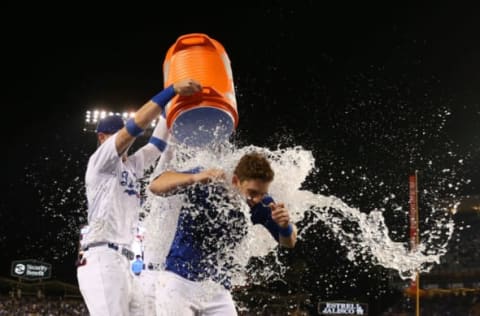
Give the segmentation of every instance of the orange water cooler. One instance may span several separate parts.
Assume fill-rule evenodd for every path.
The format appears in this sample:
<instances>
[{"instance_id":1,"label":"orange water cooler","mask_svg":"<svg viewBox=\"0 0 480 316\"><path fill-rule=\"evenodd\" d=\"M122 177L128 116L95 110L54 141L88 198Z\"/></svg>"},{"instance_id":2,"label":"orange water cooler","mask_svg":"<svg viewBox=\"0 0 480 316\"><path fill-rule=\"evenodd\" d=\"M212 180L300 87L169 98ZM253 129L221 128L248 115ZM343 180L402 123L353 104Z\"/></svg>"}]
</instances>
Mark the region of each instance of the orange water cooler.
<instances>
[{"instance_id":1,"label":"orange water cooler","mask_svg":"<svg viewBox=\"0 0 480 316\"><path fill-rule=\"evenodd\" d=\"M213 143L227 140L234 131L238 125L238 116L232 71L229 58L222 44L203 33L192 33L180 36L167 52L163 65L164 86L166 87L179 80L190 78L197 80L203 85L203 91L193 96L186 97L176 96L167 104L166 111L167 126L178 142L183 143L189 146L200 147Z\"/></svg>"}]
</instances>

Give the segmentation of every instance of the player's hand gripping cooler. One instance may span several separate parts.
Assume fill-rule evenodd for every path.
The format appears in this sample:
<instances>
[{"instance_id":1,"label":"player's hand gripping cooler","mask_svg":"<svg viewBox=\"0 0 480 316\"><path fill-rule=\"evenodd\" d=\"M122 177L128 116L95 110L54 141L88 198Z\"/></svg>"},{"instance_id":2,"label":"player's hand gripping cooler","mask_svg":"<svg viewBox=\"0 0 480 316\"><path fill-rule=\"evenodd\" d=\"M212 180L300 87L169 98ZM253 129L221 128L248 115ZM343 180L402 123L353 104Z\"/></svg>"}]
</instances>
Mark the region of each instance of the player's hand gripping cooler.
<instances>
[{"instance_id":1,"label":"player's hand gripping cooler","mask_svg":"<svg viewBox=\"0 0 480 316\"><path fill-rule=\"evenodd\" d=\"M199 81L203 87L203 92L188 97L176 96L167 104L166 111L167 126L178 142L195 147L201 147L212 143L226 141L238 125L238 116L232 71L229 58L222 44L206 35L201 33L191 33L179 37L167 52L163 67L165 88L173 83L186 78L191 78Z\"/></svg>"}]
</instances>

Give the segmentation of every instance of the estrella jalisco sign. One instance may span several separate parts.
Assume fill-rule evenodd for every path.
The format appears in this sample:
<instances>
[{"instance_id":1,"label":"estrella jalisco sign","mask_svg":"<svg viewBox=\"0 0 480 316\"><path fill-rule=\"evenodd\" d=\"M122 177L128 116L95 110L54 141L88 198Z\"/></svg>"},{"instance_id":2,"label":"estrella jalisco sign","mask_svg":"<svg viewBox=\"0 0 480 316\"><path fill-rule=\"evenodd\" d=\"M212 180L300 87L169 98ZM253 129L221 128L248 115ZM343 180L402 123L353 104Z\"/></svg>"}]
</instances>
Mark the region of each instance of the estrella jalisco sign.
<instances>
[{"instance_id":1,"label":"estrella jalisco sign","mask_svg":"<svg viewBox=\"0 0 480 316\"><path fill-rule=\"evenodd\" d=\"M343 301L332 301L328 302L319 302L317 308L318 313L321 315L341 316L352 315L364 315L364 316L368 315L368 305L364 303L353 302Z\"/></svg>"}]
</instances>

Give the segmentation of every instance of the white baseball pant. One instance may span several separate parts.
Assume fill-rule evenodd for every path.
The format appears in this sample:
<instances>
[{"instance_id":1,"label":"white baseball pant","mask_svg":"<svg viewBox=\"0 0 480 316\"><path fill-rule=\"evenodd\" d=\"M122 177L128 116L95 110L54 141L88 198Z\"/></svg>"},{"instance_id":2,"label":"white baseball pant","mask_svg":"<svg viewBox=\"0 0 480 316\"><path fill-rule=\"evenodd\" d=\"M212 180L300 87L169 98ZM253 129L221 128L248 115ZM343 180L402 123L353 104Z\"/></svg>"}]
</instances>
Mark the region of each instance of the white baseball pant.
<instances>
[{"instance_id":1,"label":"white baseball pant","mask_svg":"<svg viewBox=\"0 0 480 316\"><path fill-rule=\"evenodd\" d=\"M161 271L158 281L156 291L156 308L157 316L236 316L237 314L233 300L229 291L221 286L210 281L197 282L188 280L174 273L167 271Z\"/></svg>"},{"instance_id":2,"label":"white baseball pant","mask_svg":"<svg viewBox=\"0 0 480 316\"><path fill-rule=\"evenodd\" d=\"M133 279L134 275L130 270L130 261L123 255L119 252L105 246L93 247L84 252L83 258L85 258L87 264L77 267L77 275L79 287L88 309L91 316L143 316L144 312L143 293L139 283Z\"/></svg>"},{"instance_id":3,"label":"white baseball pant","mask_svg":"<svg viewBox=\"0 0 480 316\"><path fill-rule=\"evenodd\" d=\"M144 269L139 277L142 288L144 295L145 312L144 315L147 316L156 316L156 308L155 304L156 304L155 300L157 279L158 279L160 271L154 270Z\"/></svg>"}]
</instances>

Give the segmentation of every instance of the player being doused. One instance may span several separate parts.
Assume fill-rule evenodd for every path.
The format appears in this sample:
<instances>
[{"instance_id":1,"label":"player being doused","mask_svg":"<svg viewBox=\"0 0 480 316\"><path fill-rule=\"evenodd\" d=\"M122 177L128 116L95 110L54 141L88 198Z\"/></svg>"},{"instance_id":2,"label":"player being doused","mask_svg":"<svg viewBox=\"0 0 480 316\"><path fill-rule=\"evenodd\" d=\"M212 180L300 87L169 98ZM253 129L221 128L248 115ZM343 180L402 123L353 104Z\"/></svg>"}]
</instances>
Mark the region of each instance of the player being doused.
<instances>
[{"instance_id":1,"label":"player being doused","mask_svg":"<svg viewBox=\"0 0 480 316\"><path fill-rule=\"evenodd\" d=\"M296 226L290 222L289 212L282 203L276 203L267 192L274 177L274 173L267 158L258 153L248 153L241 158L234 170L232 178L227 180L225 172L219 169L204 169L200 167L186 171L165 171L152 181L149 188L153 193L164 196L173 194L181 195L184 200L180 213L174 238L165 263L165 271L161 272L156 294L157 304L157 315L238 315L230 293L232 276L239 268L232 254L247 234L249 220L254 224L263 225L280 245L291 248L296 244ZM214 282L216 290L209 295L205 295L205 284ZM242 211L246 206L247 212Z\"/></svg>"}]
</instances>

